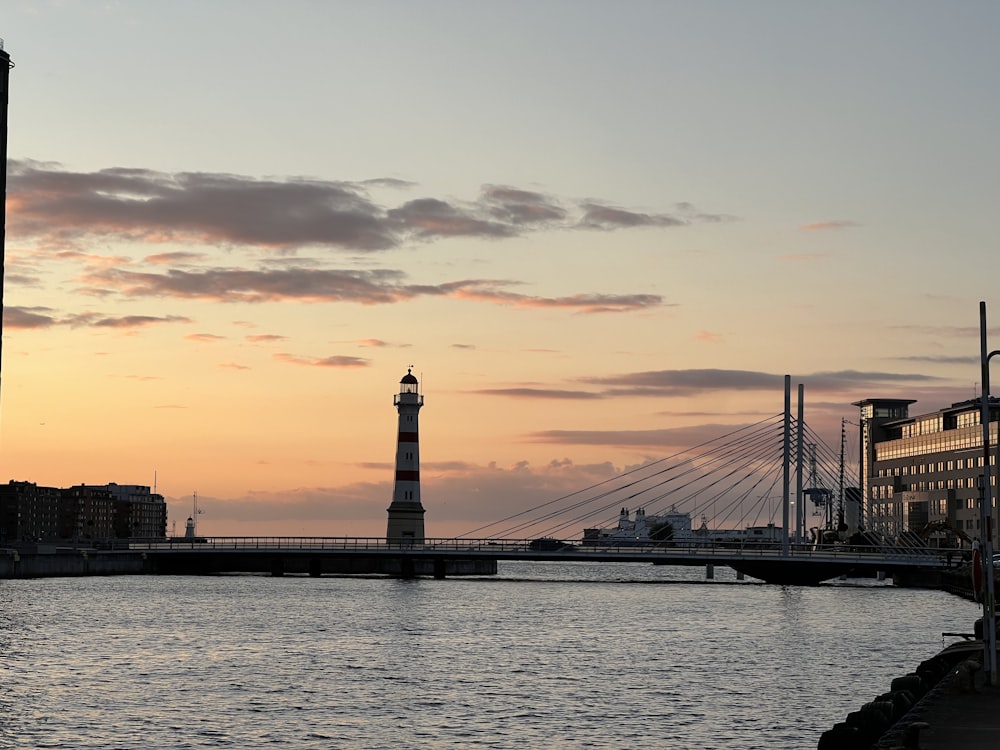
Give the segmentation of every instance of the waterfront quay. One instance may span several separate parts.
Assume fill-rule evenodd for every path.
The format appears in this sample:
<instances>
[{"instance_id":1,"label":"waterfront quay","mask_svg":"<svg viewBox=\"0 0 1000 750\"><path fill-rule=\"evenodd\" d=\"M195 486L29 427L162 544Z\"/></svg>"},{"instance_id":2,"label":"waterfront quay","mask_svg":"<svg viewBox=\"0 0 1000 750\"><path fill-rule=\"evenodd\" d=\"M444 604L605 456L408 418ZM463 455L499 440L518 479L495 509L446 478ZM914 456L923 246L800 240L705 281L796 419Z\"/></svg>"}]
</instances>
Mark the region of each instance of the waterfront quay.
<instances>
[{"instance_id":1,"label":"waterfront quay","mask_svg":"<svg viewBox=\"0 0 1000 750\"><path fill-rule=\"evenodd\" d=\"M1000 688L992 684L982 668L985 653L982 639L958 641L916 666L914 670L893 680L884 693L861 705L841 722L821 735L817 750L950 750L957 748L980 750L995 748L1000 737ZM943 632L942 636L954 636L959 634Z\"/></svg>"},{"instance_id":2,"label":"waterfront quay","mask_svg":"<svg viewBox=\"0 0 1000 750\"><path fill-rule=\"evenodd\" d=\"M272 575L379 574L401 577L475 575L495 575L499 561L624 562L705 567L708 574L717 566L729 566L741 574L776 584L809 585L843 576L872 577L880 573L892 576L897 585L938 587L942 572L947 570L948 562L940 550L908 547L867 550L840 548L818 549L791 549L787 555L767 545L719 546L613 545L575 545L554 540L466 539L428 539L421 543L396 543L374 538L259 537L214 537L194 539L123 541L83 548L38 545L0 551L0 577L11 578L68 575L262 573Z\"/></svg>"}]
</instances>

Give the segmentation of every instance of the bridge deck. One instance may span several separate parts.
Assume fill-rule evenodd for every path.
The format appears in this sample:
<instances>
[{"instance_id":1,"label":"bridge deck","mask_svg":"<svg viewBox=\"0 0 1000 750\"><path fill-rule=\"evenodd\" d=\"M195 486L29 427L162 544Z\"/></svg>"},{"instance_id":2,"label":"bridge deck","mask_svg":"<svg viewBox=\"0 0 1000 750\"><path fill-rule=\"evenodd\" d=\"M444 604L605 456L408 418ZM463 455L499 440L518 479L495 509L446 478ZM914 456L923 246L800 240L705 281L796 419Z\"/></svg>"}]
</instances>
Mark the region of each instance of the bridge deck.
<instances>
[{"instance_id":1,"label":"bridge deck","mask_svg":"<svg viewBox=\"0 0 1000 750\"><path fill-rule=\"evenodd\" d=\"M128 547L154 557L195 555L216 560L216 567L227 557L245 560L250 555L262 558L290 558L382 557L439 560L548 561L571 562L632 562L688 566L724 565L769 582L780 583L815 583L849 573L869 576L878 571L890 573L908 570L941 570L949 565L945 550L930 548L893 548L863 549L838 547L821 549L792 548L786 556L780 550L766 545L752 546L577 545L546 540L464 539L432 539L419 544L390 544L383 539L361 538L259 537L216 537L193 540L133 542Z\"/></svg>"}]
</instances>

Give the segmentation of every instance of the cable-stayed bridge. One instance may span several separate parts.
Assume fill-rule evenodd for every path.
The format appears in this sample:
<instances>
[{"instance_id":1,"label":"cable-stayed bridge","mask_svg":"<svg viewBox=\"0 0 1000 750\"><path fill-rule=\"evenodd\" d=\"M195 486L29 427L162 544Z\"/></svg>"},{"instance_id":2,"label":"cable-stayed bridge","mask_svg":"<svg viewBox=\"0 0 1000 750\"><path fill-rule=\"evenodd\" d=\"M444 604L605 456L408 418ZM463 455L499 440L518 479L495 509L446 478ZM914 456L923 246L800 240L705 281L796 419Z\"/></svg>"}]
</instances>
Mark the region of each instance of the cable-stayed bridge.
<instances>
[{"instance_id":1,"label":"cable-stayed bridge","mask_svg":"<svg viewBox=\"0 0 1000 750\"><path fill-rule=\"evenodd\" d=\"M784 529L784 484L786 452L793 456L789 472L790 537L793 544L808 541L810 527L820 528L846 516L845 495L857 500L844 481L851 481L844 473L842 456L803 423L801 431L803 466L798 469L794 457L799 454L796 437L800 432L794 423L791 451L785 449L784 415L778 414L661 459L631 469L596 484L475 528L461 537L574 539L582 536L584 528L610 528L619 522L622 508L631 511L641 508L647 518L669 518L672 513L684 513L710 531L735 530L772 525ZM716 534L719 540L736 538L734 534Z\"/></svg>"},{"instance_id":2,"label":"cable-stayed bridge","mask_svg":"<svg viewBox=\"0 0 1000 750\"><path fill-rule=\"evenodd\" d=\"M746 575L779 584L813 584L843 575L872 575L878 571L915 578L949 566L948 551L927 547L918 539L888 540L860 533L860 493L846 486L844 430L838 449L833 449L801 419L792 417L787 377L785 411L609 478L588 487L511 514L454 538L406 540L339 538L217 538L143 545L146 556L160 564L180 565L184 570L222 571L231 569L310 573L351 572L349 560L364 560L368 570L395 571L402 575L432 572L437 578L465 568L465 575L486 572L502 560L555 560L571 562L641 562L665 565L729 566Z\"/></svg>"}]
</instances>

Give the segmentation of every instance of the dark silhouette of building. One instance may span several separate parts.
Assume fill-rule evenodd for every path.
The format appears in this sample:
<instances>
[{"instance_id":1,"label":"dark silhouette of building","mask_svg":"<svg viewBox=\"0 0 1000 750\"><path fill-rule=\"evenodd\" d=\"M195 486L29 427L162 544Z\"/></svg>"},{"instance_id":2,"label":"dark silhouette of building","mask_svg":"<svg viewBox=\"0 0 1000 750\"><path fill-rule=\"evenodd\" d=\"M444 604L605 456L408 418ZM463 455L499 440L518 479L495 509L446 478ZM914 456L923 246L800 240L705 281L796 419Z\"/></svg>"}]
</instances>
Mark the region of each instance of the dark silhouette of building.
<instances>
[{"instance_id":1,"label":"dark silhouette of building","mask_svg":"<svg viewBox=\"0 0 1000 750\"><path fill-rule=\"evenodd\" d=\"M149 487L137 485L78 485L67 488L44 487L33 483L13 480L0 487L0 543L32 542L92 543L126 539L166 537L166 505L162 495L151 493Z\"/></svg>"}]
</instances>

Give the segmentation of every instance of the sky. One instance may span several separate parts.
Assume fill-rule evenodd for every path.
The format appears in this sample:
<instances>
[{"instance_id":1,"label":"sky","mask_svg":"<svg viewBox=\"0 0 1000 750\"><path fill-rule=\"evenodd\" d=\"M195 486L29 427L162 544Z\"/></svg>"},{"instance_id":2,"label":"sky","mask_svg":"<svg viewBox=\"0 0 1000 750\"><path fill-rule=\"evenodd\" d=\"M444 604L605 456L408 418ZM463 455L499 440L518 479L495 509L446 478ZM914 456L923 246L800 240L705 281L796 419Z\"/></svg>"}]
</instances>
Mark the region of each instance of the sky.
<instances>
[{"instance_id":1,"label":"sky","mask_svg":"<svg viewBox=\"0 0 1000 750\"><path fill-rule=\"evenodd\" d=\"M995 43L1000 5L990 0L806 3L778 0L328 2L8 0L0 17L0 35L11 58L0 434L0 478L57 486L114 482L156 487L180 533L197 494L202 535L383 536L392 489L397 420L392 398L411 365L426 399L420 415L421 488L428 537L455 536L782 411L784 374L803 385L806 423L837 445L843 419L857 421L857 399L916 398L911 414L926 413L981 393L979 301L986 301L992 347L1000 348L996 205L1000 157L1000 70Z\"/></svg>"}]
</instances>

